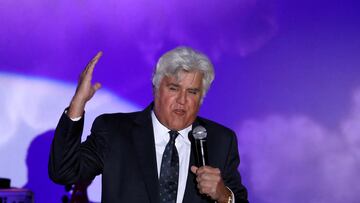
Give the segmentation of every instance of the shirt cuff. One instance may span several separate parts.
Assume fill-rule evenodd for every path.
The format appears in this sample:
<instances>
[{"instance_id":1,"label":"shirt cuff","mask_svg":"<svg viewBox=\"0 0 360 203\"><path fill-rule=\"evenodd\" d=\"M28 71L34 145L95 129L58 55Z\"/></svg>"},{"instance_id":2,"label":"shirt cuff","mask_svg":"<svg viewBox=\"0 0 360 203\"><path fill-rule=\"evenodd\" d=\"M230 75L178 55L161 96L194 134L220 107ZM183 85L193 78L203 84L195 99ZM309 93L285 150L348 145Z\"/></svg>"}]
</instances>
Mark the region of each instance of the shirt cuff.
<instances>
[{"instance_id":1,"label":"shirt cuff","mask_svg":"<svg viewBox=\"0 0 360 203\"><path fill-rule=\"evenodd\" d=\"M230 188L226 186L225 186L231 193L231 198L232 196L231 200L231 203L235 203L235 199L234 194ZM215 202L217 203L217 201Z\"/></svg>"},{"instance_id":2,"label":"shirt cuff","mask_svg":"<svg viewBox=\"0 0 360 203\"><path fill-rule=\"evenodd\" d=\"M83 116L72 118L68 116L72 121L79 121L82 117ZM67 110L66 110L64 112L67 116Z\"/></svg>"},{"instance_id":3,"label":"shirt cuff","mask_svg":"<svg viewBox=\"0 0 360 203\"><path fill-rule=\"evenodd\" d=\"M235 203L235 199L234 194L231 189L227 187L231 193L232 199L231 203Z\"/></svg>"}]
</instances>

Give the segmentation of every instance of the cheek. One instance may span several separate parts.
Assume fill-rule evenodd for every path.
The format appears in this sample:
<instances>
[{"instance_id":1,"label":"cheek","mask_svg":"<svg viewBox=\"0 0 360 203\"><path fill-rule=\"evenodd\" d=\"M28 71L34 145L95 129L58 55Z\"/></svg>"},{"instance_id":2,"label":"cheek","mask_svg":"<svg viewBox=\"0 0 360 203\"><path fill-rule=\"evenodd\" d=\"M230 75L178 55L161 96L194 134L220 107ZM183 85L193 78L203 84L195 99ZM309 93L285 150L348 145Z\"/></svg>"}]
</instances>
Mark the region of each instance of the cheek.
<instances>
[{"instance_id":1,"label":"cheek","mask_svg":"<svg viewBox=\"0 0 360 203\"><path fill-rule=\"evenodd\" d=\"M189 105L189 109L192 115L197 113L199 109L200 105L200 104L199 100L190 100L192 101L188 103Z\"/></svg>"},{"instance_id":2,"label":"cheek","mask_svg":"<svg viewBox=\"0 0 360 203\"><path fill-rule=\"evenodd\" d=\"M164 97L163 104L166 105L168 107L170 107L174 105L176 105L176 97L174 96L169 96L165 98Z\"/></svg>"},{"instance_id":3,"label":"cheek","mask_svg":"<svg viewBox=\"0 0 360 203\"><path fill-rule=\"evenodd\" d=\"M200 98L198 97L192 97L194 98L190 98L188 103L193 107L199 107L200 105Z\"/></svg>"}]
</instances>

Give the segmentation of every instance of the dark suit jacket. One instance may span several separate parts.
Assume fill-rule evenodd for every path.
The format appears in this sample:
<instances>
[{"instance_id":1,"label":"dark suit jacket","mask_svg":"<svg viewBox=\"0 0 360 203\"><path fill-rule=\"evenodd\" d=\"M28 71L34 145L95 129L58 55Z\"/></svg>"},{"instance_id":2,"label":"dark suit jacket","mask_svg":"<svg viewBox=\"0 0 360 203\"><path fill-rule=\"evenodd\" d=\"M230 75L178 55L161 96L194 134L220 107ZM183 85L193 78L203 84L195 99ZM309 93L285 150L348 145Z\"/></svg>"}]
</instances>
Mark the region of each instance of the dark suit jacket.
<instances>
[{"instance_id":1,"label":"dark suit jacket","mask_svg":"<svg viewBox=\"0 0 360 203\"><path fill-rule=\"evenodd\" d=\"M102 202L112 203L127 202L136 202L143 203L150 202L155 203L159 202L159 187L151 113L152 104L143 111L131 113L104 114L96 118L91 129L91 135L87 137L86 141L80 144L84 119L75 122L69 119L67 115L63 114L56 129L51 149L49 164L49 176L55 182L62 184L71 184L79 181L93 179L97 174L102 174ZM239 164L239 160L236 137L233 131L213 122L198 117L193 126L200 124L206 128L208 133L207 140L209 165L220 169L226 186L232 190L235 196L236 203L247 203L247 190L241 183L241 178L237 168ZM201 195L197 191L194 174L189 170L185 194L183 202L189 203L212 202L211 200ZM194 156L191 152L190 165L194 165Z\"/></svg>"}]
</instances>

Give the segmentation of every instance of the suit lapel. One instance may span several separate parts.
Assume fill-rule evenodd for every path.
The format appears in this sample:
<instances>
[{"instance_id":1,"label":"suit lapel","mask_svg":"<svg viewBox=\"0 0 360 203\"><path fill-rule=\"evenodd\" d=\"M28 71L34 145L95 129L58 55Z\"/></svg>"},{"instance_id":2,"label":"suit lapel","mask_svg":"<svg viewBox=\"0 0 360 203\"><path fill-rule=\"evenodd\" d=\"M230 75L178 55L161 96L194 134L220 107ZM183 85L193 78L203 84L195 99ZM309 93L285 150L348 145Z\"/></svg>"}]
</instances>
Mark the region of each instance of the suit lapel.
<instances>
[{"instance_id":1,"label":"suit lapel","mask_svg":"<svg viewBox=\"0 0 360 203\"><path fill-rule=\"evenodd\" d=\"M140 168L150 200L149 201L154 203L159 202L158 171L157 173L156 155L154 137L153 132L153 128L151 118L151 113L152 105L150 105L134 119L137 126L133 129L132 134L133 142Z\"/></svg>"}]
</instances>

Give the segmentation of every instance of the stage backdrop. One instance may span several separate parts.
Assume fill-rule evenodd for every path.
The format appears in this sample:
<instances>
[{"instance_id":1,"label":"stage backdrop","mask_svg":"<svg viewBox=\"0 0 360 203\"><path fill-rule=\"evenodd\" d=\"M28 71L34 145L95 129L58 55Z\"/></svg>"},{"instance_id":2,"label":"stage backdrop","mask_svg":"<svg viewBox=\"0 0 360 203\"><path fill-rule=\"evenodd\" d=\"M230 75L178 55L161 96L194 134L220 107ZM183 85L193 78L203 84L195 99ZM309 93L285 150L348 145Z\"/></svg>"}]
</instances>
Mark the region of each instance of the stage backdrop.
<instances>
[{"instance_id":1,"label":"stage backdrop","mask_svg":"<svg viewBox=\"0 0 360 203\"><path fill-rule=\"evenodd\" d=\"M98 1L70 0L55 1L35 0L1 0L0 7L0 176L11 178L13 187L24 187L35 191L35 202L59 202L65 191L63 187L49 181L46 169L50 144L57 121L73 95L79 74L91 58L101 49L104 53L94 72L94 81L102 82L103 86L86 108L86 124L83 139L88 135L92 121L97 115L107 112L125 112L143 109L152 101L151 77L153 68L159 56L166 51L180 45L190 46L207 54L215 64L216 78L203 104L200 114L234 129L237 133L241 160L240 170L244 183L249 190L249 198L252 203L354 203L360 200L360 8L358 1L339 0L297 1L275 0L183 0L179 1L113 0ZM92 201L100 201L100 182L98 177L88 190Z\"/></svg>"}]
</instances>

